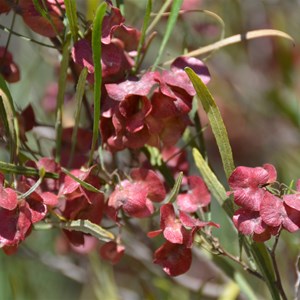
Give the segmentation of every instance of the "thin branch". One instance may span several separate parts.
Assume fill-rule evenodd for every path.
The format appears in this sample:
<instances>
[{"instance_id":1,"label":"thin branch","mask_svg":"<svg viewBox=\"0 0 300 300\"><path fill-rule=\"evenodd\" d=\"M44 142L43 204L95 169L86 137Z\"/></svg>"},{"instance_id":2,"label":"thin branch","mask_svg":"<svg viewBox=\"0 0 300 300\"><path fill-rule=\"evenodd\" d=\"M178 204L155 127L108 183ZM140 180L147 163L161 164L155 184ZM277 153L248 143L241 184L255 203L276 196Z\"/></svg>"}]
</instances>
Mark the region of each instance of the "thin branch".
<instances>
[{"instance_id":1,"label":"thin branch","mask_svg":"<svg viewBox=\"0 0 300 300\"><path fill-rule=\"evenodd\" d=\"M249 273L253 275L263 281L265 281L264 277L258 272L255 270L254 270L244 262L245 261L240 260L240 258L233 255L227 251L221 246L219 245L217 250L219 251L219 255L220 254L227 257L233 261L237 263L242 266L243 269Z\"/></svg>"},{"instance_id":2,"label":"thin branch","mask_svg":"<svg viewBox=\"0 0 300 300\"><path fill-rule=\"evenodd\" d=\"M27 41L38 44L45 47L56 49L56 47L52 45L43 43L44 42L40 42L31 38L25 36L10 29L0 24L0 30L1 28L4 32L9 33L13 35L17 36Z\"/></svg>"},{"instance_id":3,"label":"thin branch","mask_svg":"<svg viewBox=\"0 0 300 300\"><path fill-rule=\"evenodd\" d=\"M269 29L263 29L259 30L256 30L247 32L243 34L240 34L234 35L211 44L200 48L185 54L186 57L194 57L214 51L226 46L244 41L258 38L275 36L284 38L290 40L295 46L295 43L292 37L285 33L277 30ZM175 58L163 63L162 66L170 65L174 60Z\"/></svg>"},{"instance_id":4,"label":"thin branch","mask_svg":"<svg viewBox=\"0 0 300 300\"><path fill-rule=\"evenodd\" d=\"M240 260L240 258L233 255L224 249L220 244L219 240L211 235L211 234L206 232L205 237L212 247L214 251L216 251L218 255L222 255L230 259L241 266L245 271L263 281L265 281L264 277L258 272L257 271L252 269L249 265L247 265L244 261Z\"/></svg>"},{"instance_id":5,"label":"thin branch","mask_svg":"<svg viewBox=\"0 0 300 300\"><path fill-rule=\"evenodd\" d=\"M8 49L12 34L10 31L8 37L5 48L4 53L1 59L1 63L5 60ZM11 23L11 30L14 26L16 17L16 13L14 11L13 17Z\"/></svg>"}]
</instances>

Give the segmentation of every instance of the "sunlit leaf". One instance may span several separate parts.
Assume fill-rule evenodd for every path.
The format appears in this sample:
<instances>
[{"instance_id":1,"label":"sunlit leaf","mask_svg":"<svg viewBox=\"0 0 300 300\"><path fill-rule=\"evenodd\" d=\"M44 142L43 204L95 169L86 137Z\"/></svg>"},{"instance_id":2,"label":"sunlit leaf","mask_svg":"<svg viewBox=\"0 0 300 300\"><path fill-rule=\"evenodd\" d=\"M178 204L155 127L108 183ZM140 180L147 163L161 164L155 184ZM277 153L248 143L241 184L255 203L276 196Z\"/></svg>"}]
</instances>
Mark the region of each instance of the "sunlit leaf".
<instances>
[{"instance_id":1,"label":"sunlit leaf","mask_svg":"<svg viewBox=\"0 0 300 300\"><path fill-rule=\"evenodd\" d=\"M89 221L90 220L86 220L78 219L80 220L76 220L65 222L63 222L59 223L59 227L70 231L77 231L92 235L93 236L102 241L107 241L114 240L115 238L113 234L100 226Z\"/></svg>"},{"instance_id":2,"label":"sunlit leaf","mask_svg":"<svg viewBox=\"0 0 300 300\"><path fill-rule=\"evenodd\" d=\"M137 54L135 58L135 62L133 70L135 73L138 68L140 60L141 52L144 45L145 40L146 36L146 31L148 27L150 18L150 14L152 9L152 0L148 0L145 14L144 19L143 26L141 31L141 35L138 46L137 50Z\"/></svg>"},{"instance_id":3,"label":"sunlit leaf","mask_svg":"<svg viewBox=\"0 0 300 300\"><path fill-rule=\"evenodd\" d=\"M105 15L107 5L104 1L98 8L93 22L92 41L92 47L94 67L94 111L93 134L92 143L89 161L89 166L92 162L93 158L93 154L95 150L98 139L99 131L100 110L101 100L100 102L101 96L102 75L101 56L102 51L101 46L102 22Z\"/></svg>"},{"instance_id":4,"label":"sunlit leaf","mask_svg":"<svg viewBox=\"0 0 300 300\"><path fill-rule=\"evenodd\" d=\"M194 57L209 53L211 52L227 46L229 45L238 43L242 41L248 40L265 37L269 37L273 36L276 37L280 37L288 40L295 44L294 40L291 36L284 32L278 30L268 29L263 29L259 30L249 31L244 34L240 34L234 35L211 44L200 48L196 50L186 53L185 56L192 57ZM164 65L170 65L174 60L174 58L173 58L163 64Z\"/></svg>"},{"instance_id":5,"label":"sunlit leaf","mask_svg":"<svg viewBox=\"0 0 300 300\"><path fill-rule=\"evenodd\" d=\"M233 215L233 207L231 202L230 204L230 200L227 195L226 191L224 187L217 178L215 174L213 173L208 164L204 159L200 152L195 148L193 150L193 155L195 162L195 163L205 182L209 190L218 202L224 209L230 217Z\"/></svg>"},{"instance_id":6,"label":"sunlit leaf","mask_svg":"<svg viewBox=\"0 0 300 300\"><path fill-rule=\"evenodd\" d=\"M40 177L40 171L36 169L31 167L17 166L13 164L2 162L0 160L0 171L4 173L13 174L18 174L26 176ZM45 172L44 177L45 178L59 179L59 175L58 174L49 172Z\"/></svg>"},{"instance_id":7,"label":"sunlit leaf","mask_svg":"<svg viewBox=\"0 0 300 300\"><path fill-rule=\"evenodd\" d=\"M19 128L13 101L9 90L4 79L0 73L0 115L7 134L9 139L11 159L12 162L18 155L20 142L19 141Z\"/></svg>"},{"instance_id":8,"label":"sunlit leaf","mask_svg":"<svg viewBox=\"0 0 300 300\"><path fill-rule=\"evenodd\" d=\"M166 200L166 203L171 203L175 202L176 199L180 190L181 185L183 177L183 172L180 172L171 191L170 192Z\"/></svg>"},{"instance_id":9,"label":"sunlit leaf","mask_svg":"<svg viewBox=\"0 0 300 300\"><path fill-rule=\"evenodd\" d=\"M168 20L166 29L164 33L164 37L161 43L161 45L159 49L157 57L152 67L152 71L155 70L160 61L163 54L166 46L171 35L176 24L177 19L183 0L174 0L172 6L171 12L169 17Z\"/></svg>"},{"instance_id":10,"label":"sunlit leaf","mask_svg":"<svg viewBox=\"0 0 300 300\"><path fill-rule=\"evenodd\" d=\"M77 41L78 33L78 23L77 16L76 1L74 0L65 0L64 2L66 10L66 14L69 22L70 29L73 39L74 43L75 42Z\"/></svg>"},{"instance_id":11,"label":"sunlit leaf","mask_svg":"<svg viewBox=\"0 0 300 300\"><path fill-rule=\"evenodd\" d=\"M103 193L103 192L99 190L92 185L80 179L75 176L70 172L64 168L62 168L62 171L67 175L73 179L73 180L77 182L83 187L88 190L92 192L99 193Z\"/></svg>"},{"instance_id":12,"label":"sunlit leaf","mask_svg":"<svg viewBox=\"0 0 300 300\"><path fill-rule=\"evenodd\" d=\"M234 164L232 152L228 137L227 131L225 127L224 123L219 110L212 96L206 86L199 77L192 69L187 67L185 70L189 77L196 91L198 98L204 109L207 115L214 135L217 143L222 160L223 165L225 173L228 179L234 169Z\"/></svg>"},{"instance_id":13,"label":"sunlit leaf","mask_svg":"<svg viewBox=\"0 0 300 300\"><path fill-rule=\"evenodd\" d=\"M56 162L60 162L61 155L62 135L63 108L64 102L66 82L67 80L67 73L69 64L70 50L69 48L70 44L70 35L68 35L66 39L65 43L63 47L62 60L60 66L60 71L58 81L58 92L57 96L56 117L56 122L55 126L56 132L56 156L55 158Z\"/></svg>"},{"instance_id":14,"label":"sunlit leaf","mask_svg":"<svg viewBox=\"0 0 300 300\"><path fill-rule=\"evenodd\" d=\"M164 14L171 4L173 0L166 0L162 6L161 7L158 13L155 14L155 17L147 29L146 34L149 34L160 20Z\"/></svg>"},{"instance_id":15,"label":"sunlit leaf","mask_svg":"<svg viewBox=\"0 0 300 300\"><path fill-rule=\"evenodd\" d=\"M82 101L85 90L85 85L88 72L87 68L85 68L81 71L76 88L75 98L76 106L75 118L74 127L72 133L71 144L71 148L69 160L68 165L70 165L73 159L76 145L77 143L77 137L78 129L80 121L80 117L82 104Z\"/></svg>"}]
</instances>

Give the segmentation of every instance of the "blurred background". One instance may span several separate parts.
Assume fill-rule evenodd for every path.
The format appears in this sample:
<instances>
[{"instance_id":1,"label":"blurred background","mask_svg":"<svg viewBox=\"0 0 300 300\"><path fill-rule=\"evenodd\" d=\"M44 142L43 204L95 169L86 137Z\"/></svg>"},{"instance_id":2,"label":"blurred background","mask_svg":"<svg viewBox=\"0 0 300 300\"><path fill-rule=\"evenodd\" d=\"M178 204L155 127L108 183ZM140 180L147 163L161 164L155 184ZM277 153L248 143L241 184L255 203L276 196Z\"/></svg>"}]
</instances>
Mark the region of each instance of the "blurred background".
<instances>
[{"instance_id":1,"label":"blurred background","mask_svg":"<svg viewBox=\"0 0 300 300\"><path fill-rule=\"evenodd\" d=\"M246 1L228 0L217 1L185 0L183 9L209 10L220 16L225 24L225 37L254 30L270 28L280 30L294 37L295 46L290 41L276 37L270 37L240 42L201 56L211 72L211 81L208 86L221 110L233 150L236 165L257 166L267 163L273 163L278 171L278 180L288 185L300 177L300 35L300 0L251 0ZM193 266L188 273L173 279L167 278L158 266L152 264L151 252L138 240L126 250L126 255L118 265L113 267L99 259L95 253L87 256L68 248L60 235L54 231L34 231L15 256L0 255L0 299L36 299L41 300L66 299L245 299L236 286L208 258L209 252L195 250ZM45 98L57 76L57 53L49 48L42 47L12 35L9 48L21 70L21 81L9 86L19 112L31 103L41 124L53 124L54 114L51 109L45 112ZM185 52L191 51L215 42L220 38L221 26L215 19L205 13L193 12L180 17L169 42L162 61L167 61ZM300 252L300 239L298 233L293 235L284 233L278 248L279 267L283 274L285 291L292 298L296 276L295 261ZM237 255L237 243L232 242L233 233L218 205L212 203L212 218L224 228L221 235L216 232L225 248ZM146 1L124 0L126 24L141 28ZM146 69L153 63L166 27L166 18L163 18L154 29L157 34L150 47L142 67ZM219 177L223 179L219 155L211 133L208 128L204 133L210 162ZM13 29L18 33L49 43L26 27L18 15ZM74 107L66 102L66 112L65 125L72 122ZM0 25L10 28L12 13L0 16ZM78 6L84 16L90 1L78 1ZM0 29L0 46L6 46L8 34ZM153 4L153 12L157 12L165 1L155 0ZM263 288L258 281L249 276L250 285ZM200 109L199 113L203 126L208 123ZM7 153L0 150L0 159L6 161ZM264 299L270 297L267 293L260 296ZM38 133L34 132L28 138L34 138ZM231 296L225 296L227 290L231 291ZM128 235L128 240L136 240Z\"/></svg>"}]
</instances>

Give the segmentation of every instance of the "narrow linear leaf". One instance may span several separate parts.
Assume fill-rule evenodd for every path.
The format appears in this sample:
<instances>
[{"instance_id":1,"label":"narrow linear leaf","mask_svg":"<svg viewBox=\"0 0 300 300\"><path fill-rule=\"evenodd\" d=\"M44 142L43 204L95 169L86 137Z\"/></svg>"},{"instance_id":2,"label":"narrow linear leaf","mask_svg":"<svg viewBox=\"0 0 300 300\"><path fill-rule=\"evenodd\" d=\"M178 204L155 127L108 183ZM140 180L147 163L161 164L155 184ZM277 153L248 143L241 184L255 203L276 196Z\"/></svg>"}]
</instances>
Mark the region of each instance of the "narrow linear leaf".
<instances>
[{"instance_id":1,"label":"narrow linear leaf","mask_svg":"<svg viewBox=\"0 0 300 300\"><path fill-rule=\"evenodd\" d=\"M170 15L168 19L166 31L165 31L163 40L162 41L157 57L153 65L152 70L153 71L155 70L160 61L168 41L170 37L176 23L177 19L183 0L174 0L172 6L171 12Z\"/></svg>"},{"instance_id":2,"label":"narrow linear leaf","mask_svg":"<svg viewBox=\"0 0 300 300\"><path fill-rule=\"evenodd\" d=\"M39 14L45 18L49 22L53 29L56 35L59 36L59 34L55 25L46 7L42 0L42 6L39 2L39 0L33 0L33 3L35 8Z\"/></svg>"},{"instance_id":3,"label":"narrow linear leaf","mask_svg":"<svg viewBox=\"0 0 300 300\"><path fill-rule=\"evenodd\" d=\"M93 20L95 13L96 10L99 4L100 0L86 0L86 19L89 20Z\"/></svg>"},{"instance_id":4,"label":"narrow linear leaf","mask_svg":"<svg viewBox=\"0 0 300 300\"><path fill-rule=\"evenodd\" d=\"M100 190L99 190L92 185L84 181L83 181L75 176L70 172L64 168L60 169L67 175L77 182L82 186L88 190L92 192L98 193L102 193L102 194L104 193Z\"/></svg>"},{"instance_id":5,"label":"narrow linear leaf","mask_svg":"<svg viewBox=\"0 0 300 300\"><path fill-rule=\"evenodd\" d=\"M36 169L31 167L17 166L16 165L0 161L0 171L4 173L20 174L21 175L28 176L39 177L40 175L39 170ZM59 179L59 175L57 173L45 172L44 177L45 178Z\"/></svg>"},{"instance_id":6,"label":"narrow linear leaf","mask_svg":"<svg viewBox=\"0 0 300 300\"><path fill-rule=\"evenodd\" d=\"M5 130L5 131L10 143L10 151L12 146L11 138L9 137L14 136L10 134L12 133L11 132L10 128L11 128L10 124L11 119L9 118L4 105L5 100L4 102L3 98L6 100L5 95L4 96L0 96L0 119L1 121L0 126L3 126Z\"/></svg>"},{"instance_id":7,"label":"narrow linear leaf","mask_svg":"<svg viewBox=\"0 0 300 300\"><path fill-rule=\"evenodd\" d=\"M179 15L183 15L193 13L200 13L205 14L213 18L220 24L221 28L220 40L222 40L224 39L225 29L225 24L222 18L217 14L213 12L208 10L196 9L192 9L190 10L181 10L179 11ZM170 14L170 12L165 12L160 15L162 16L169 16ZM151 14L151 16L156 15L158 14Z\"/></svg>"},{"instance_id":8,"label":"narrow linear leaf","mask_svg":"<svg viewBox=\"0 0 300 300\"><path fill-rule=\"evenodd\" d=\"M291 36L284 32L278 30L268 29L263 29L259 30L249 31L244 34L238 34L221 40L211 44L185 54L185 56L192 57L199 56L219 49L229 45L238 43L242 41L248 40L265 37L271 37L271 36L284 38L290 41L295 45L295 41L294 40ZM169 65L173 62L175 58L172 59L164 63L163 65Z\"/></svg>"},{"instance_id":9,"label":"narrow linear leaf","mask_svg":"<svg viewBox=\"0 0 300 300\"><path fill-rule=\"evenodd\" d=\"M147 153L148 151L150 158L149 156L150 164L153 166L161 166L163 161L162 158L161 152L158 148L146 145L145 148L147 149Z\"/></svg>"},{"instance_id":10,"label":"narrow linear leaf","mask_svg":"<svg viewBox=\"0 0 300 300\"><path fill-rule=\"evenodd\" d=\"M167 198L166 203L171 203L175 202L176 199L180 190L181 185L183 177L183 172L180 172L176 180L174 185Z\"/></svg>"},{"instance_id":11,"label":"narrow linear leaf","mask_svg":"<svg viewBox=\"0 0 300 300\"><path fill-rule=\"evenodd\" d=\"M159 21L163 15L169 7L171 4L173 0L166 0L164 4L162 6L157 14L155 14L155 17L147 29L146 34L147 36L150 33Z\"/></svg>"},{"instance_id":12,"label":"narrow linear leaf","mask_svg":"<svg viewBox=\"0 0 300 300\"><path fill-rule=\"evenodd\" d=\"M189 77L192 82L203 107L207 114L220 152L226 176L228 178L234 169L234 165L231 148L229 142L227 132L220 114L219 110L207 88L200 79L190 68L185 68L186 71ZM268 287L272 295L273 299L280 299L279 293L274 284L274 274L268 253L264 244L260 245L255 243L251 243L249 238L243 239L248 242L243 245L252 253L256 263L259 267L267 282ZM208 180L207 184L209 189L212 188L211 192L221 200L222 200L226 192L223 186L219 182L214 179L215 176L208 167L200 153L195 149L193 149L193 153L197 166L204 177L204 181ZM232 218L233 210L232 203L228 201L222 203L222 206L227 214Z\"/></svg>"},{"instance_id":13,"label":"narrow linear leaf","mask_svg":"<svg viewBox=\"0 0 300 300\"><path fill-rule=\"evenodd\" d=\"M96 148L97 140L98 142L99 128L100 115L101 95L102 75L101 54L102 50L101 43L102 25L103 19L105 15L107 5L104 1L97 9L95 17L93 22L92 41L92 47L94 67L94 111L93 134L92 143L89 161L89 165L91 165L93 158L93 154Z\"/></svg>"},{"instance_id":14,"label":"narrow linear leaf","mask_svg":"<svg viewBox=\"0 0 300 300\"><path fill-rule=\"evenodd\" d=\"M162 159L161 154L156 148L149 146L145 146L142 151L146 156L150 162L152 166L153 167L161 172L162 176L163 175L168 187L172 188L174 186L175 182L174 178L170 170Z\"/></svg>"},{"instance_id":15,"label":"narrow linear leaf","mask_svg":"<svg viewBox=\"0 0 300 300\"><path fill-rule=\"evenodd\" d=\"M279 292L275 283L275 276L274 271L269 253L265 245L266 244L253 242L248 238L244 239L247 243L247 244L251 243L251 251L255 260L257 266L258 266L262 273L265 279L270 292L272 296L272 299L279 300L281 299Z\"/></svg>"},{"instance_id":16,"label":"narrow linear leaf","mask_svg":"<svg viewBox=\"0 0 300 300\"><path fill-rule=\"evenodd\" d=\"M148 27L150 19L150 16L152 8L152 0L148 0L147 3L146 10L144 18L143 27L142 25L141 35L138 46L137 50L137 54L135 58L135 62L133 70L133 72L136 72L138 70L140 59L142 49L145 41L146 35L146 31Z\"/></svg>"},{"instance_id":17,"label":"narrow linear leaf","mask_svg":"<svg viewBox=\"0 0 300 300\"><path fill-rule=\"evenodd\" d=\"M195 163L205 182L209 190L218 202L224 209L230 218L233 214L233 209L232 204L230 200L227 195L226 191L224 187L217 178L215 174L214 174L205 160L199 151L195 148L194 147L192 151L195 162Z\"/></svg>"},{"instance_id":18,"label":"narrow linear leaf","mask_svg":"<svg viewBox=\"0 0 300 300\"><path fill-rule=\"evenodd\" d=\"M203 127L201 121L199 114L198 114L196 110L193 120L194 124L197 134L198 140L198 144L196 148L198 149L205 159L207 159L207 151L204 136L204 131L207 127L207 125Z\"/></svg>"},{"instance_id":19,"label":"narrow linear leaf","mask_svg":"<svg viewBox=\"0 0 300 300\"><path fill-rule=\"evenodd\" d=\"M78 37L78 28L77 11L76 4L75 0L65 0L64 2L66 10L66 14L69 22L70 29L73 39L74 42L76 42Z\"/></svg>"},{"instance_id":20,"label":"narrow linear leaf","mask_svg":"<svg viewBox=\"0 0 300 300\"><path fill-rule=\"evenodd\" d=\"M77 142L77 136L80 119L81 109L82 105L82 101L85 90L85 85L88 72L87 68L85 68L81 71L76 88L75 99L76 105L75 120L74 127L72 133L71 144L71 148L70 155L68 163L69 167L73 159Z\"/></svg>"},{"instance_id":21,"label":"narrow linear leaf","mask_svg":"<svg viewBox=\"0 0 300 300\"><path fill-rule=\"evenodd\" d=\"M208 164L203 157L199 151L195 148L193 148L192 152L196 165L202 176L206 184L213 195L218 201L222 206L223 203L228 197L225 189L210 168Z\"/></svg>"},{"instance_id":22,"label":"narrow linear leaf","mask_svg":"<svg viewBox=\"0 0 300 300\"><path fill-rule=\"evenodd\" d=\"M102 241L110 241L115 239L114 235L100 226L89 221L90 220L86 220L78 219L80 220L76 220L65 222L63 222L59 223L59 227L70 231L77 231L92 235L93 236Z\"/></svg>"},{"instance_id":23,"label":"narrow linear leaf","mask_svg":"<svg viewBox=\"0 0 300 300\"><path fill-rule=\"evenodd\" d=\"M26 192L18 196L18 199L24 199L34 192L40 185L42 182L44 178L45 174L45 169L43 168L42 167L39 171L40 178L37 181L34 185L30 187L30 189Z\"/></svg>"},{"instance_id":24,"label":"narrow linear leaf","mask_svg":"<svg viewBox=\"0 0 300 300\"><path fill-rule=\"evenodd\" d=\"M212 96L206 86L199 77L192 69L187 67L185 70L191 81L196 91L198 98L204 109L207 115L214 135L216 140L221 157L223 165L224 170L227 178L228 179L234 169L234 164L232 152L228 137L227 131L225 127L224 123L219 110Z\"/></svg>"},{"instance_id":25,"label":"narrow linear leaf","mask_svg":"<svg viewBox=\"0 0 300 300\"><path fill-rule=\"evenodd\" d=\"M0 73L0 115L7 134L9 139L10 157L12 162L17 156L19 152L20 141L19 140L19 129L18 122L14 105L12 97L4 79Z\"/></svg>"},{"instance_id":26,"label":"narrow linear leaf","mask_svg":"<svg viewBox=\"0 0 300 300\"><path fill-rule=\"evenodd\" d=\"M192 9L190 10L181 10L179 11L179 15L183 15L193 13L201 13L211 17L217 21L220 25L221 29L220 34L220 36L218 40L219 41L223 40L225 36L225 24L222 18L217 14L213 12L208 10ZM216 49L215 49L209 53L205 58L206 59L211 55L212 55L215 50L216 52ZM170 12L166 12L161 15L163 16L169 16L170 14ZM165 64L166 63L162 64L165 65ZM152 13L151 16L153 15Z\"/></svg>"},{"instance_id":27,"label":"narrow linear leaf","mask_svg":"<svg viewBox=\"0 0 300 300\"><path fill-rule=\"evenodd\" d=\"M70 50L69 52L70 40L70 35L68 35L66 39L65 43L63 47L62 58L60 69L58 84L57 104L56 109L56 122L55 126L56 132L56 156L55 158L56 162L60 162L61 155L62 133L63 110L64 100L65 86L66 88L67 73L69 64Z\"/></svg>"},{"instance_id":28,"label":"narrow linear leaf","mask_svg":"<svg viewBox=\"0 0 300 300\"><path fill-rule=\"evenodd\" d=\"M232 204L228 198L225 190L221 183L218 180L215 175L211 170L206 162L198 150L194 148L193 150L193 154L196 165L202 176L210 191L226 212L228 216L232 217L233 213L233 209ZM274 278L274 274L272 266L269 255L264 244L253 243L249 237L244 237L244 241L243 245L246 249L246 251L251 251L257 265L266 279L267 279L267 283L270 290L275 299L280 299L274 296L279 293L275 291Z\"/></svg>"}]
</instances>

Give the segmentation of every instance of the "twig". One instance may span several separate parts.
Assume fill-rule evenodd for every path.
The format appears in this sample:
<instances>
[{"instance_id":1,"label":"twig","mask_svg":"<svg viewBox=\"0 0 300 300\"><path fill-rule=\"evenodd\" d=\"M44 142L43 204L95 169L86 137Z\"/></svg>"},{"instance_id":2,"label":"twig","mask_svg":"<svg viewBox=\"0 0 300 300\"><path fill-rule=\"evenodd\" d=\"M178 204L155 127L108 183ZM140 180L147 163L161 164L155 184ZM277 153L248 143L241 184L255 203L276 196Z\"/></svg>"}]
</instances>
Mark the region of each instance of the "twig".
<instances>
[{"instance_id":1,"label":"twig","mask_svg":"<svg viewBox=\"0 0 300 300\"><path fill-rule=\"evenodd\" d=\"M2 57L0 63L1 61L1 63L5 61L6 56L8 49L12 34L12 33L10 30L8 37L5 48L4 53ZM13 17L11 23L11 30L13 29L15 22L16 17L16 13L14 11Z\"/></svg>"},{"instance_id":2,"label":"twig","mask_svg":"<svg viewBox=\"0 0 300 300\"><path fill-rule=\"evenodd\" d=\"M11 33L11 34L19 37L25 40L42 46L50 48L56 49L56 47L52 45L44 43L23 35L4 26L0 24L0 29L7 33Z\"/></svg>"},{"instance_id":3,"label":"twig","mask_svg":"<svg viewBox=\"0 0 300 300\"><path fill-rule=\"evenodd\" d=\"M285 38L291 41L292 41L293 45L295 44L294 39L293 41L292 37L285 33L277 30L267 29L262 29L260 30L256 30L247 32L243 34L239 34L228 37L216 42L200 48L185 54L186 57L194 57L214 51L226 46L248 40L264 37L276 36ZM163 63L162 66L170 65L173 61L175 58L172 59Z\"/></svg>"},{"instance_id":4,"label":"twig","mask_svg":"<svg viewBox=\"0 0 300 300\"><path fill-rule=\"evenodd\" d=\"M227 257L233 261L237 263L242 266L244 270L258 278L262 280L263 281L265 281L264 277L258 272L255 270L254 270L244 262L245 261L240 260L240 258L233 255L227 251L220 245L218 241L216 242L218 243L217 246L218 246L216 250L220 253L219 254Z\"/></svg>"},{"instance_id":5,"label":"twig","mask_svg":"<svg viewBox=\"0 0 300 300\"><path fill-rule=\"evenodd\" d=\"M207 237L213 249L214 250L218 253L217 254L227 257L236 263L237 263L242 266L243 269L249 273L253 275L263 281L265 281L264 277L258 272L255 270L254 270L238 257L235 256L230 253L223 248L220 244L219 240L211 235L211 234L206 232L206 239Z\"/></svg>"}]
</instances>

